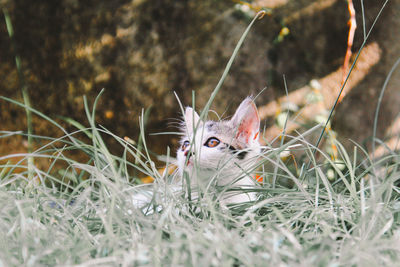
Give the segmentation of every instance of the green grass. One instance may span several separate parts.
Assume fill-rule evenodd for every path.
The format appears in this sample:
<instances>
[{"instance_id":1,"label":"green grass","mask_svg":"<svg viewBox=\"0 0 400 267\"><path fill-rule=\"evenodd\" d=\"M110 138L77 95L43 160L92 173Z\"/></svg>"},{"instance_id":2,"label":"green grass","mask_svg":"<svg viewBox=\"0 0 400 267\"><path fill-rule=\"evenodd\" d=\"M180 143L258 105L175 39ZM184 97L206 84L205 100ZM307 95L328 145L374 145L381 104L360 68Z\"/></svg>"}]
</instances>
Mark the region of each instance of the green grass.
<instances>
[{"instance_id":1,"label":"green grass","mask_svg":"<svg viewBox=\"0 0 400 267\"><path fill-rule=\"evenodd\" d=\"M49 142L32 153L1 156L1 162L14 161L17 156L22 159L16 164L7 163L0 166L0 197L2 205L0 209L0 264L4 266L17 265L71 265L75 264L92 265L167 265L230 266L234 264L251 266L302 265L336 266L343 265L392 265L400 261L400 225L399 156L395 153L379 160L372 159L358 147L350 154L338 143L341 165L332 161L329 154L319 150L318 161L314 156L314 146L306 141L306 136L317 129L312 129L297 137L286 136L286 143L274 150L265 150L261 155L259 174L263 176L266 182L250 189L259 192L259 199L253 203L246 203L232 207L228 210L219 208L213 196L207 195L200 201L189 201L184 188L181 195L167 182L171 177L160 177L143 138L143 151L106 130L95 125L93 112L85 102L90 127L84 128L81 124L76 132L66 133L62 138L34 137ZM157 212L147 213L133 204L132 196L143 189L132 174L136 171L157 177L153 189L163 196L152 199L153 207L163 207ZM295 169L281 161L279 153L290 146L305 156L304 162L312 162L310 169ZM29 180L27 162L30 157L52 161L47 170L34 168L34 180ZM103 140L104 135L110 135L118 141L125 151L122 155L111 155ZM74 150L84 152L90 157L90 162L77 162L65 155ZM328 179L327 169L333 169L336 177L334 181ZM3 131L0 138L12 138L12 133ZM26 168L18 173L13 167ZM274 176L276 184L268 183ZM44 115L32 109L38 115Z\"/></svg>"},{"instance_id":2,"label":"green grass","mask_svg":"<svg viewBox=\"0 0 400 267\"><path fill-rule=\"evenodd\" d=\"M259 193L256 201L233 206L229 210L219 207L215 195L206 194L198 200L189 200L186 187L179 191L169 181L175 177L158 173L144 137L145 113L140 119L141 137L138 145L128 142L95 123L96 99L92 107L84 100L89 126L67 119L77 130L69 133L57 122L29 106L1 96L2 101L9 101L57 126L64 135L58 138L0 130L0 138L11 138L15 135L24 135L44 145L29 153L0 156L0 265L7 266L81 265L86 266L178 266L286 266L366 266L397 265L400 259L400 224L399 155L393 150L381 159L374 159L361 147L355 146L350 154L340 143L335 143L339 150L337 159L333 161L330 154L308 141L306 136L324 128L318 126L295 137L283 134L285 138L276 149L267 149L261 153L257 173L263 177L265 182L250 189ZM134 206L133 196L142 191L155 192L149 211ZM120 155L111 154L104 140L104 136L112 136L125 151ZM244 38L242 38L220 81L201 115L205 117L213 98L218 91ZM279 155L286 149L296 150L298 167L283 161ZM142 173L156 178L154 185L140 185L136 173ZM69 156L72 152L85 154L88 160L81 163ZM27 162L34 158L35 165L44 160L48 162L46 169L33 166ZM172 162L167 154L167 164Z\"/></svg>"}]
</instances>

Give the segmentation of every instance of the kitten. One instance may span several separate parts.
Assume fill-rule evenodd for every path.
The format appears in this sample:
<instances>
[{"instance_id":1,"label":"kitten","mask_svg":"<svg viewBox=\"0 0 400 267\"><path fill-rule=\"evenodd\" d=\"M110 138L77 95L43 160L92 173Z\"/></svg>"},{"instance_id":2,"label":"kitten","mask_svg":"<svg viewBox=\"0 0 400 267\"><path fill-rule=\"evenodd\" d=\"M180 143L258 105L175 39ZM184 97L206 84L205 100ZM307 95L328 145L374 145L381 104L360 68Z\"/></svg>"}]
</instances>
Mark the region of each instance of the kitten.
<instances>
[{"instance_id":1,"label":"kitten","mask_svg":"<svg viewBox=\"0 0 400 267\"><path fill-rule=\"evenodd\" d=\"M253 170L256 160L260 153L259 133L260 121L257 109L252 99L248 96L240 105L237 109L234 115L230 120L212 121L202 121L197 113L190 107L186 107L182 129L184 135L181 141L181 145L177 152L177 157L178 169L181 177L188 176L192 187L203 189L214 181L216 185L228 188L244 189L255 185L255 181L249 172ZM255 200L256 196L254 192L237 191L225 191L221 198L222 205L229 204L240 203Z\"/></svg>"},{"instance_id":2,"label":"kitten","mask_svg":"<svg viewBox=\"0 0 400 267\"><path fill-rule=\"evenodd\" d=\"M178 176L180 182L173 182L166 187L164 180L157 180L152 184L139 185L132 188L132 202L134 207L142 209L143 213L148 215L161 210L166 205L170 198L184 193L182 186L186 176L189 178L191 190L191 200L197 199L199 192L206 193L213 193L215 185L226 189L219 197L221 206L225 207L229 204L236 204L255 200L257 195L253 192L246 192L246 188L254 187L256 183L251 173L257 163L257 159L260 154L259 132L260 122L257 109L252 99L248 97L238 107L232 119L219 121L201 121L199 115L190 107L186 107L182 129L184 135L181 141L181 145L178 149L177 156L178 174L173 176ZM237 191L228 191L234 187Z\"/></svg>"}]
</instances>

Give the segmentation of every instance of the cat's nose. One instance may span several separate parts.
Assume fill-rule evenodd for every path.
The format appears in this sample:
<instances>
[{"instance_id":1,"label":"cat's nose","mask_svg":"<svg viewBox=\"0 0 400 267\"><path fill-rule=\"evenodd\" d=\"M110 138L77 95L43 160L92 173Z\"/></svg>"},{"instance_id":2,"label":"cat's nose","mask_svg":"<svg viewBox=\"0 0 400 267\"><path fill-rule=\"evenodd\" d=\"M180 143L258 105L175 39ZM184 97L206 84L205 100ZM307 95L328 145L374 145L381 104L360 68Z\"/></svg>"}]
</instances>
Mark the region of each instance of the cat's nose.
<instances>
[{"instance_id":1,"label":"cat's nose","mask_svg":"<svg viewBox=\"0 0 400 267\"><path fill-rule=\"evenodd\" d=\"M186 158L189 153L189 150L186 150L184 153L184 155ZM190 156L193 156L194 154L194 152L190 152Z\"/></svg>"}]
</instances>

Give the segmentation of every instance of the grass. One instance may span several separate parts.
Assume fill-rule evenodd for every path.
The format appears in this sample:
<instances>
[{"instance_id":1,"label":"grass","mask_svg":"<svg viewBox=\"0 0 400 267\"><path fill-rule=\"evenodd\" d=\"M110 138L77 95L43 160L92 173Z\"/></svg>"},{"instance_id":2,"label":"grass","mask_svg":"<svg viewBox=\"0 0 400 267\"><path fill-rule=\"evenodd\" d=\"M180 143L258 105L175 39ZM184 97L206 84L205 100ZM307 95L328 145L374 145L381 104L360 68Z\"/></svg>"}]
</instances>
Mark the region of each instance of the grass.
<instances>
[{"instance_id":1,"label":"grass","mask_svg":"<svg viewBox=\"0 0 400 267\"><path fill-rule=\"evenodd\" d=\"M260 164L265 167L258 172L266 182L251 189L258 192L260 198L253 203L245 203L233 207L228 211L217 207L215 199L206 195L201 202L187 200L184 188L180 194L167 182L171 177L166 174L162 177L157 172L144 142L142 153L133 145L107 131L94 125L94 115L86 104L90 127L81 129L57 139L45 138L49 143L29 154L19 155L7 155L0 158L2 162L16 158L23 158L16 164L1 164L0 198L2 205L0 209L0 261L3 266L18 265L122 265L196 265L200 266L243 265L252 266L279 265L316 265L320 266L359 265L392 265L400 260L400 209L398 181L400 177L398 154L393 154L374 162L360 147L351 155L338 143L340 162L344 162L344 167L332 161L329 154L319 150L320 160L314 158L313 145L304 140L306 133L298 137L285 136L287 142L275 150L265 150L261 155ZM279 157L280 151L295 146L314 166L307 170L291 170ZM146 188L158 192L161 196L152 198L152 205L163 208L150 213L136 207L132 200L136 192ZM47 170L34 169L34 180L27 179L28 169L25 163L31 155L36 159L44 158L52 162ZM105 135L112 135L126 151L121 156L111 155L101 138ZM135 185L134 169L156 177L155 185ZM72 150L84 151L91 158L90 162L82 163L67 157L65 152ZM326 173L328 169L333 169L336 175L335 181L330 180ZM82 141L78 135L83 132L90 137L89 142ZM266 181L276 175L276 184L272 185ZM10 132L1 132L2 137L10 138ZM14 171L13 167L26 168L21 172ZM279 181L292 181L290 187ZM54 167L61 163L62 173ZM128 162L127 157L136 159Z\"/></svg>"},{"instance_id":2,"label":"grass","mask_svg":"<svg viewBox=\"0 0 400 267\"><path fill-rule=\"evenodd\" d=\"M60 138L27 134L31 138L46 143L30 153L0 156L0 225L0 266L80 265L85 266L157 266L161 265L228 266L263 266L267 265L314 266L343 266L354 265L367 266L396 265L400 258L400 191L398 186L400 177L398 153L394 151L379 159L371 158L368 152L356 145L350 153L338 142L338 158L333 161L330 154L308 141L306 137L322 127L317 126L298 136L284 135L285 140L275 149L266 149L261 154L256 171L265 181L249 189L258 193L257 201L233 206L228 210L220 208L213 195L206 194L198 200L189 200L186 187L179 190L169 182L175 175L159 174L151 157L144 136L145 114L140 118L141 138L137 145L115 135L94 122L97 98L91 108L84 98L88 126L69 120L78 130L69 133L54 120L25 104L1 97L41 117L60 129L63 134ZM102 138L107 135L113 137L125 151L120 155L111 154ZM150 206L145 209L136 208L134 198L139 192L151 192ZM280 156L283 150L297 150L299 167L284 162ZM141 185L135 174L139 172L155 177L153 185ZM48 168L38 168L27 163L31 158L48 161ZM70 152L84 153L89 161L78 162L69 156ZM229 69L232 59L205 109L209 108ZM0 131L0 138L10 138L23 132ZM171 163L171 156L167 155L167 164Z\"/></svg>"},{"instance_id":3,"label":"grass","mask_svg":"<svg viewBox=\"0 0 400 267\"><path fill-rule=\"evenodd\" d=\"M16 43L14 37L14 31L10 16L8 12L7 8L3 7L2 9L7 29L11 42L12 47L14 54L16 67L21 90L25 105L28 107L31 107L29 95L28 91L28 87L26 85L25 78L22 67L20 55L17 52L17 48ZM30 109L25 109L26 113L27 129L28 134L27 136L28 152L31 153L32 151L32 145L33 141L32 138L33 134L33 130L32 115ZM33 157L28 158L29 174L28 172L29 179L32 179L32 170L34 163Z\"/></svg>"}]
</instances>

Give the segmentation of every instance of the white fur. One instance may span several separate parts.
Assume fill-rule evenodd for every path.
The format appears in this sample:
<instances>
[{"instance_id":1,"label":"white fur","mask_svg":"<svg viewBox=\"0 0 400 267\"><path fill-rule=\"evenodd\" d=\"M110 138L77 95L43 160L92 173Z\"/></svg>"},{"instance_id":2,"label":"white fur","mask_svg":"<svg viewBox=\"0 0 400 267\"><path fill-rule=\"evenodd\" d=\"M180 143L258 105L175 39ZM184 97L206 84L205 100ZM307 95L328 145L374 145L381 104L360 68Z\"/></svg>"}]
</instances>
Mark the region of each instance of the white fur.
<instances>
[{"instance_id":1,"label":"white fur","mask_svg":"<svg viewBox=\"0 0 400 267\"><path fill-rule=\"evenodd\" d=\"M178 148L177 155L178 168L181 176L186 172L191 182L191 186L203 190L211 183L228 188L238 188L255 187L255 181L250 172L251 172L255 164L260 151L260 145L258 140L258 136L260 121L256 107L250 98L246 98L238 108L231 120L220 121L216 122L209 121L203 122L192 108L186 108L184 117L185 123L183 128L185 135L182 139L181 144L188 140L190 144L186 149ZM240 203L255 200L256 196L255 193L250 193L233 191L223 193L221 200L222 205L229 204ZM211 137L214 137L221 141L217 147L208 147L203 144ZM245 150L246 156L242 159L238 158L237 154ZM230 150L227 145L234 147L236 151ZM184 156L186 152L188 156Z\"/></svg>"}]
</instances>

